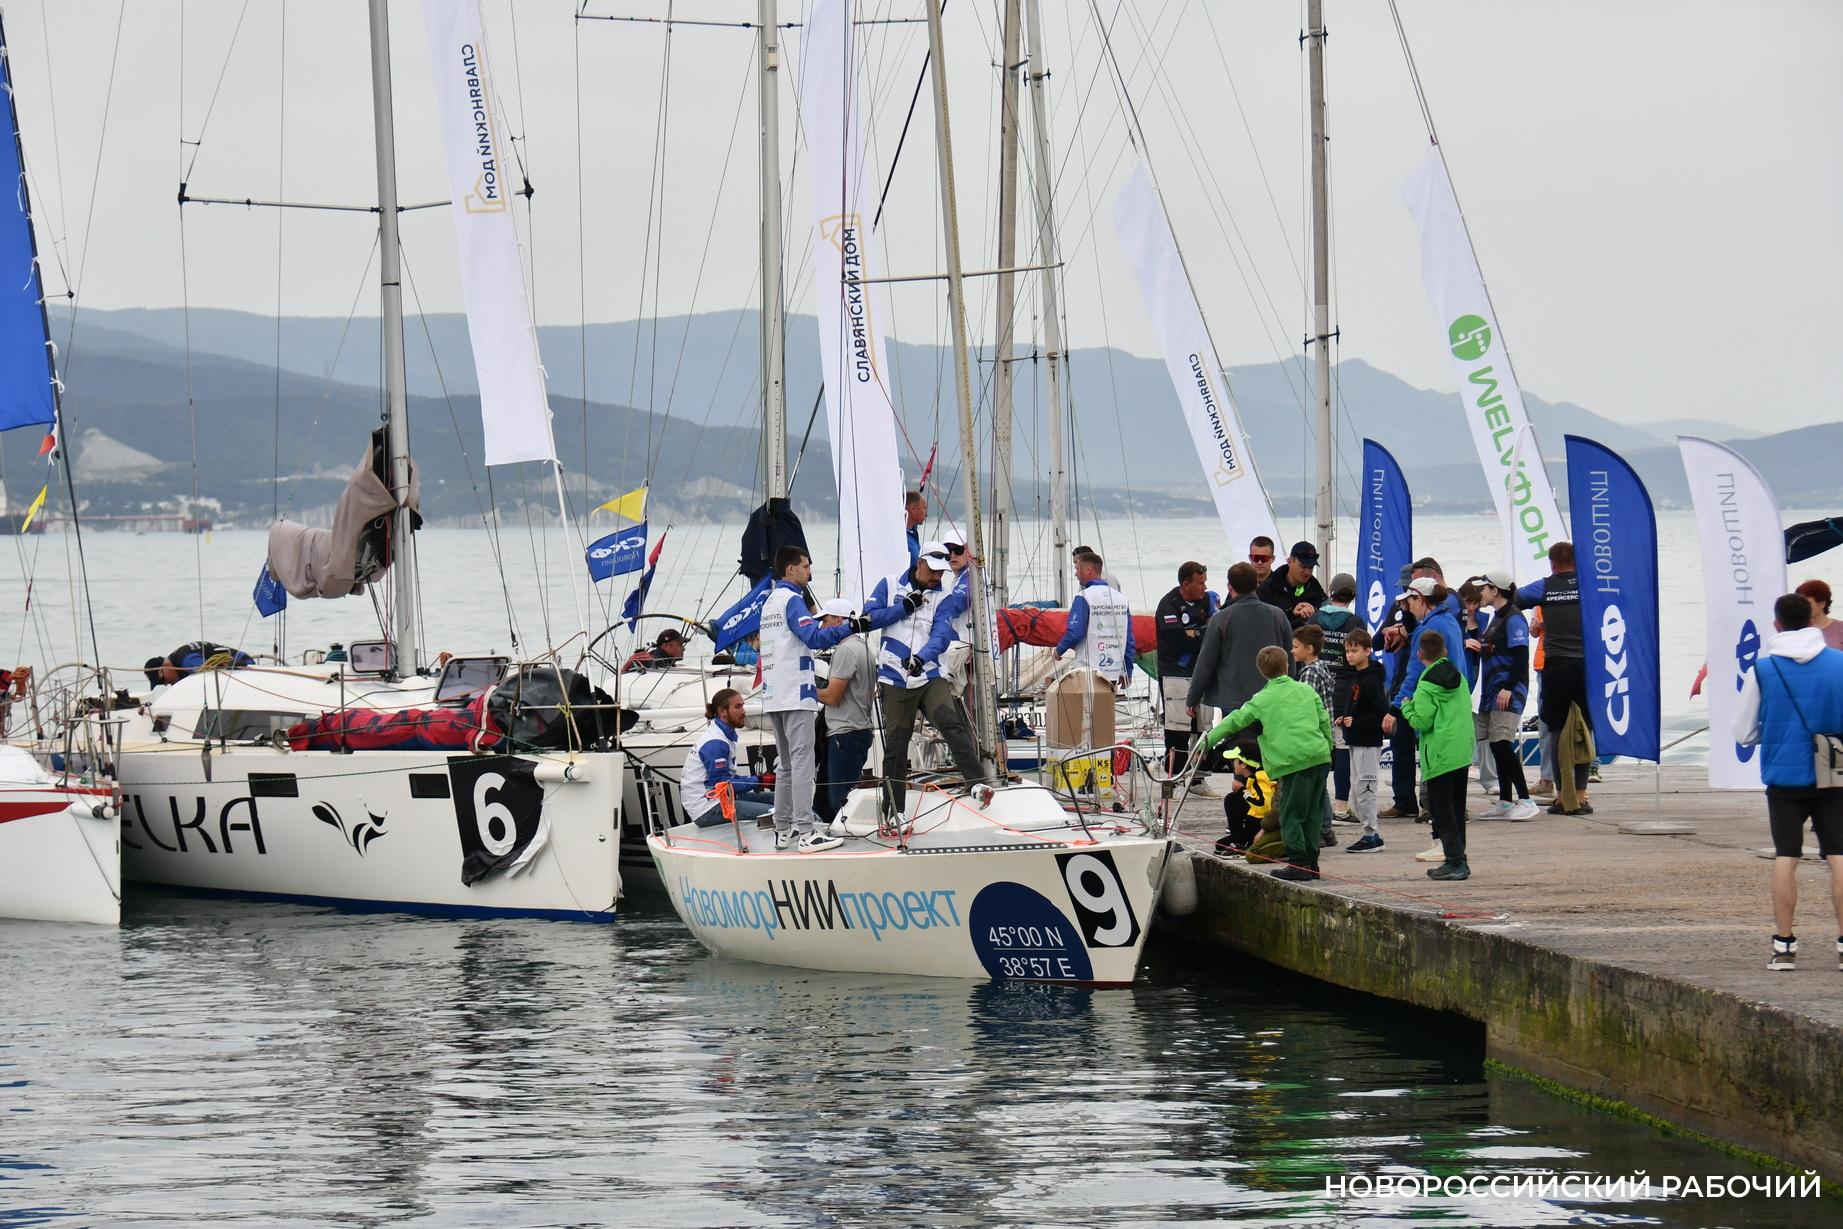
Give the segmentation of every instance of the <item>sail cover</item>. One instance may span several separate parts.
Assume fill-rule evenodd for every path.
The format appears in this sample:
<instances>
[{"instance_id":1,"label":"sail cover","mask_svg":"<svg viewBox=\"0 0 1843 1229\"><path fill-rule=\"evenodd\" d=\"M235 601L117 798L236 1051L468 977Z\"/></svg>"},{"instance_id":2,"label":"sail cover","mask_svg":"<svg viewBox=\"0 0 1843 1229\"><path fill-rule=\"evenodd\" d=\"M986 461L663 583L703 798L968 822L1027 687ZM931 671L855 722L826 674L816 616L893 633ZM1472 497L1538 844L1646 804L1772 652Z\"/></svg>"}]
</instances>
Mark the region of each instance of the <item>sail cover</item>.
<instances>
[{"instance_id":1,"label":"sail cover","mask_svg":"<svg viewBox=\"0 0 1843 1229\"><path fill-rule=\"evenodd\" d=\"M5 133L0 139L0 180L14 188L11 203L0 207L0 431L30 425L49 427L55 419L53 367L19 137L10 70L3 35L0 31L0 106L3 110Z\"/></svg>"},{"instance_id":2,"label":"sail cover","mask_svg":"<svg viewBox=\"0 0 1843 1229\"><path fill-rule=\"evenodd\" d=\"M387 453L383 429L374 432L367 458L352 475L336 506L332 529L311 528L296 522L280 522L270 527L268 571L294 598L337 598L359 592L388 568L391 554L389 540L391 516L396 504L382 475ZM408 507L420 509L419 477L412 461ZM413 528L421 522L412 518Z\"/></svg>"},{"instance_id":3,"label":"sail cover","mask_svg":"<svg viewBox=\"0 0 1843 1229\"><path fill-rule=\"evenodd\" d=\"M1115 205L1115 228L1135 274L1159 341L1166 366L1225 531L1233 545L1261 535L1280 540L1271 506L1252 461L1238 411L1233 402L1156 188L1142 166L1135 166Z\"/></svg>"},{"instance_id":4,"label":"sail cover","mask_svg":"<svg viewBox=\"0 0 1843 1229\"><path fill-rule=\"evenodd\" d=\"M860 126L862 110L847 0L817 0L807 20L800 86L802 116L809 155L807 163L815 222L812 240L816 308L829 432L838 489L840 594L860 600L880 579L903 572L908 562L896 424L883 332L888 317L880 287L867 281L873 276L870 219L879 185L867 161Z\"/></svg>"},{"instance_id":5,"label":"sail cover","mask_svg":"<svg viewBox=\"0 0 1843 1229\"><path fill-rule=\"evenodd\" d=\"M423 4L451 191L465 302L484 426L484 461L489 465L555 460L555 448L535 329L529 310L513 215L510 150L495 99L477 0L424 0Z\"/></svg>"}]
</instances>

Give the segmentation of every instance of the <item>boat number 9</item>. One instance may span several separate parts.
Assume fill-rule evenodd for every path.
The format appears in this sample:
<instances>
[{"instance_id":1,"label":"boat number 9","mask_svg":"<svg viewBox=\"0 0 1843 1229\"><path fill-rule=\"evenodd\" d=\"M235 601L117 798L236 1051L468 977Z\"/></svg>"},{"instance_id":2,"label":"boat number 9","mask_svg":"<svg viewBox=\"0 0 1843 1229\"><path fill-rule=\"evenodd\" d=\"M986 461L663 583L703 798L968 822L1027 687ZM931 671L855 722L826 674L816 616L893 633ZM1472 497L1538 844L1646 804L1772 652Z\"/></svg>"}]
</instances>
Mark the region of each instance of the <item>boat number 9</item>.
<instances>
[{"instance_id":1,"label":"boat number 9","mask_svg":"<svg viewBox=\"0 0 1843 1229\"><path fill-rule=\"evenodd\" d=\"M1131 945L1139 937L1139 927L1109 851L1095 851L1059 856L1065 885L1078 915L1087 942L1090 946L1119 947Z\"/></svg>"},{"instance_id":2,"label":"boat number 9","mask_svg":"<svg viewBox=\"0 0 1843 1229\"><path fill-rule=\"evenodd\" d=\"M483 773L475 782L472 796L478 833L482 844L493 857L502 857L513 848L517 839L516 820L510 809L500 801L489 801L489 796L505 786L506 778L498 773Z\"/></svg>"}]
</instances>

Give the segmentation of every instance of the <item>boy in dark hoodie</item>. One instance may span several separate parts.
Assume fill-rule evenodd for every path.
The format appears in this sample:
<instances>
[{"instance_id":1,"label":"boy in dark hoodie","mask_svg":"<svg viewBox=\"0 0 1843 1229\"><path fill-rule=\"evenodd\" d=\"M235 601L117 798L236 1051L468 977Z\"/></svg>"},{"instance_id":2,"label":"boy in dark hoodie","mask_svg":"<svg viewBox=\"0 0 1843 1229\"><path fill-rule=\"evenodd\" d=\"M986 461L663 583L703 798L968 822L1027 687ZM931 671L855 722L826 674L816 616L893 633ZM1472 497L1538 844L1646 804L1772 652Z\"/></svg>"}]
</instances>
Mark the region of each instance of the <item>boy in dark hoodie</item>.
<instances>
[{"instance_id":1,"label":"boy in dark hoodie","mask_svg":"<svg viewBox=\"0 0 1843 1229\"><path fill-rule=\"evenodd\" d=\"M1373 644L1370 632L1359 626L1348 631L1344 646L1347 661L1338 674L1334 725L1347 747L1350 766L1350 795L1353 812L1364 827L1359 839L1345 848L1349 852L1369 852L1385 847L1379 828L1380 752L1384 738L1382 720L1389 710L1384 668L1372 655Z\"/></svg>"},{"instance_id":2,"label":"boy in dark hoodie","mask_svg":"<svg viewBox=\"0 0 1843 1229\"><path fill-rule=\"evenodd\" d=\"M1340 675L1345 666L1345 641L1350 631L1363 628L1364 624L1351 609L1356 595L1356 579L1348 573L1337 573L1329 585L1329 598L1312 619L1312 624L1322 629L1325 640L1319 657L1330 669L1335 685L1341 687L1344 681ZM1332 778L1334 818L1340 823L1354 822L1349 804L1351 783L1350 757L1341 730L1334 721Z\"/></svg>"},{"instance_id":3,"label":"boy in dark hoodie","mask_svg":"<svg viewBox=\"0 0 1843 1229\"><path fill-rule=\"evenodd\" d=\"M1403 716L1418 734L1420 767L1436 834L1444 852L1443 864L1428 869L1428 878L1439 880L1467 880L1465 791L1474 749L1474 728L1469 686L1457 665L1448 658L1445 638L1438 629L1428 629L1418 639L1418 656L1423 668L1413 690L1401 706Z\"/></svg>"}]
</instances>

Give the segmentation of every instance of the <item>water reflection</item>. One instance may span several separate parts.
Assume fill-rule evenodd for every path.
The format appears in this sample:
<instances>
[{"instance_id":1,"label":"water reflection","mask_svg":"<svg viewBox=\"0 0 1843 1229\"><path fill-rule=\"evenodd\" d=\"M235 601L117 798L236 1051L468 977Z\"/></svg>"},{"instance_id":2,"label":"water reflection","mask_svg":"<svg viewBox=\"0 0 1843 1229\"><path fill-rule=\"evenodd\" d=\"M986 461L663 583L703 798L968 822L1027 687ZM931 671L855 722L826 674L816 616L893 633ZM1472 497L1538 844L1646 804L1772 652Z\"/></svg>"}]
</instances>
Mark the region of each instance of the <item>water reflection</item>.
<instances>
[{"instance_id":1,"label":"water reflection","mask_svg":"<svg viewBox=\"0 0 1843 1229\"><path fill-rule=\"evenodd\" d=\"M1589 1216L1599 1222L1811 1224L1815 1205L1789 1200L1579 1208L1553 1203L1326 1201L1326 1174L1522 1172L1557 1167L1607 1174L1740 1172L1726 1157L1557 1102L1515 1081L1484 1080L1476 1030L1308 985L1213 953L1207 974L1160 950L1137 990L1110 992L793 972L711 959L662 907L642 905L615 927L402 919L153 896L133 899L122 932L0 923L0 982L9 992L0 1048L0 1223L274 1223L1031 1224L1161 1223L1225 1219L1372 1220L1430 1216L1453 1223L1546 1224Z\"/></svg>"}]
</instances>

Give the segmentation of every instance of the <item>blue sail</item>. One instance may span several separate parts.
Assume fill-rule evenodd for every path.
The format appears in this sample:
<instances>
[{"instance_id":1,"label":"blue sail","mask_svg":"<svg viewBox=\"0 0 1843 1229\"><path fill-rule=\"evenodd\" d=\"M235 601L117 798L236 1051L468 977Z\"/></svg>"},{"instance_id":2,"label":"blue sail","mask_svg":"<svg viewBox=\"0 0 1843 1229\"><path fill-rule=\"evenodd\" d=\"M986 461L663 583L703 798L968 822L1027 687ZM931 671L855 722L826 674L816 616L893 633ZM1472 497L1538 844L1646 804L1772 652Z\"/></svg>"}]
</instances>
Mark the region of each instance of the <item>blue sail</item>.
<instances>
[{"instance_id":1,"label":"blue sail","mask_svg":"<svg viewBox=\"0 0 1843 1229\"><path fill-rule=\"evenodd\" d=\"M0 184L14 185L10 201L0 198L0 431L31 425L49 428L55 420L54 379L47 323L14 103L14 92L3 33L0 29L0 179Z\"/></svg>"}]
</instances>

